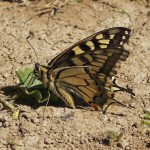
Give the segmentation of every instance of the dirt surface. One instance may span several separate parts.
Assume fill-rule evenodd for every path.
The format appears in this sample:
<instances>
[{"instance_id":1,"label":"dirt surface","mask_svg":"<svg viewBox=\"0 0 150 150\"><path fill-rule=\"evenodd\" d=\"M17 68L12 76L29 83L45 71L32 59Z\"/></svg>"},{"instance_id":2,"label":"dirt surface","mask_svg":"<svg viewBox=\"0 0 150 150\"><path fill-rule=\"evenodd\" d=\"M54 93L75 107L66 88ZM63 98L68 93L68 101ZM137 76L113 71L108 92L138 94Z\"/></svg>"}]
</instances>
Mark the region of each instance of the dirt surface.
<instances>
[{"instance_id":1,"label":"dirt surface","mask_svg":"<svg viewBox=\"0 0 150 150\"><path fill-rule=\"evenodd\" d=\"M128 108L120 106L111 106L106 115L101 112L94 111L89 108L84 109L72 109L62 106L47 106L45 112L43 122L42 119L44 105L34 109L33 101L31 105L19 104L18 106L21 111L18 120L13 120L11 111L1 105L0 122L0 149L5 150L15 149L16 150L25 150L29 149L36 150L59 149L90 149L95 150L99 149L112 150L145 150L150 149L150 128L141 124L144 114L150 110L150 2L147 0L111 0L107 1L101 0L85 0L81 3L74 0L66 1L59 1L59 3L55 0L56 5L48 5L50 13L48 13L38 16L38 14L46 11L42 9L49 2L41 1L29 1L27 0L21 3L1 1L0 4L0 85L1 89L0 100L7 100L11 91L13 86L19 83L15 71L25 67L34 67L34 63L37 61L34 52L26 41L26 37L32 34L30 41L34 48L41 64L46 64L59 53L76 42L98 31L108 28L118 26L127 27L132 29L132 34L128 45L124 46L129 50L130 55L126 62L123 62L118 72L118 83L124 86L127 85L134 90L136 96L132 97L126 93L122 94L118 94L118 98L124 101L128 101L133 108ZM114 142L109 146L106 131L111 130L117 132L118 134L124 130L123 136L119 142ZM59 8L56 15L55 10Z\"/></svg>"}]
</instances>

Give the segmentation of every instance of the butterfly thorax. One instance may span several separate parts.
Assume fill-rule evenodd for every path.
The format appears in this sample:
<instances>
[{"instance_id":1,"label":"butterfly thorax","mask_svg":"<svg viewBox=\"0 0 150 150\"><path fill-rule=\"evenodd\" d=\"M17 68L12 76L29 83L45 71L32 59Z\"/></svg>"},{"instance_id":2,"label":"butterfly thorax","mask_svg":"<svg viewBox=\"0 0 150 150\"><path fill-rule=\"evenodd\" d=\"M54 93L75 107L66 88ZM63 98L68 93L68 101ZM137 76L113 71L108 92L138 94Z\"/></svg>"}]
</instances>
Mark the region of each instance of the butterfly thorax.
<instances>
[{"instance_id":1,"label":"butterfly thorax","mask_svg":"<svg viewBox=\"0 0 150 150\"><path fill-rule=\"evenodd\" d=\"M45 88L46 88L51 92L57 96L60 97L60 96L57 91L55 87L56 87L54 81L53 82L53 78L50 77L51 72L52 70L50 66L48 66L40 65L40 63L36 63L35 65L34 72L35 76L41 81Z\"/></svg>"}]
</instances>

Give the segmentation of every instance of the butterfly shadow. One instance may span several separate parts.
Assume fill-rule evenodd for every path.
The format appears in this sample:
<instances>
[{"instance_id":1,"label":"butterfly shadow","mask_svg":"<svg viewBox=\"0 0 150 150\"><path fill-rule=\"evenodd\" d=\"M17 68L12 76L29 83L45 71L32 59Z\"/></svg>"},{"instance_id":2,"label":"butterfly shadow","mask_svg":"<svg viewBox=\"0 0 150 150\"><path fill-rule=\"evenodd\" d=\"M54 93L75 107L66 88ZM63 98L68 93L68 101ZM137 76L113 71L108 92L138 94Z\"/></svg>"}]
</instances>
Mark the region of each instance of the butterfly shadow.
<instances>
[{"instance_id":1,"label":"butterfly shadow","mask_svg":"<svg viewBox=\"0 0 150 150\"><path fill-rule=\"evenodd\" d=\"M12 104L17 105L22 105L29 106L33 109L37 109L42 106L47 106L60 107L65 108L63 107L69 108L71 107L66 106L66 105L62 100L57 98L57 100L53 100L56 99L55 96L51 95L51 97L49 101L48 100L48 104L47 101L39 103L39 102L35 100L35 98L31 96L23 95L22 94L17 85L13 85L15 86L9 86L1 87L0 89L0 93L1 93L6 97L5 100L12 103ZM78 98L77 97L75 103L76 109L82 110L95 111L94 109L93 109L86 103L82 100ZM125 115L122 114L118 114L111 112L112 115L123 116Z\"/></svg>"},{"instance_id":2,"label":"butterfly shadow","mask_svg":"<svg viewBox=\"0 0 150 150\"><path fill-rule=\"evenodd\" d=\"M42 106L47 106L62 107L64 108L65 107L69 108L61 99L57 98L53 95L51 95L50 99L47 104L47 101L39 103L40 102L36 101L34 97L23 94L22 93L18 87L19 86L15 85L13 86L9 86L1 87L0 90L2 94L6 97L5 100L14 104L15 105L22 105L29 106L33 109L37 109ZM78 109L91 110L88 105L84 102L80 101L76 102L77 106L76 104L76 109ZM56 99L58 100L55 100Z\"/></svg>"},{"instance_id":3,"label":"butterfly shadow","mask_svg":"<svg viewBox=\"0 0 150 150\"><path fill-rule=\"evenodd\" d=\"M1 93L6 97L5 100L14 104L15 105L22 105L29 106L34 109L38 109L41 106L47 106L62 107L66 107L64 103L63 102L59 100L60 101L54 101L50 99L47 105L47 101L39 103L39 102L35 100L36 99L31 96L26 95L22 93L20 89L19 90L18 86L4 86L6 87L1 87L0 90Z\"/></svg>"}]
</instances>

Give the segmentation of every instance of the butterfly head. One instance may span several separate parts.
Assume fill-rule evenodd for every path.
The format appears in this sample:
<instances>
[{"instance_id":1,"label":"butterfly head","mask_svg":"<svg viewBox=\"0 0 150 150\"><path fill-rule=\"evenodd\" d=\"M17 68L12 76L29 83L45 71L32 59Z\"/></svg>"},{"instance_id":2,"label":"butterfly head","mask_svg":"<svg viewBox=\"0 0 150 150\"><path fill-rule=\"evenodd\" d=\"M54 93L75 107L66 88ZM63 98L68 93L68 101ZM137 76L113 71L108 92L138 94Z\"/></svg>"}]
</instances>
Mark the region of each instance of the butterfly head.
<instances>
[{"instance_id":1,"label":"butterfly head","mask_svg":"<svg viewBox=\"0 0 150 150\"><path fill-rule=\"evenodd\" d=\"M40 63L36 62L38 63L35 64L34 71L35 76L39 78L40 80L41 78L41 67Z\"/></svg>"},{"instance_id":2,"label":"butterfly head","mask_svg":"<svg viewBox=\"0 0 150 150\"><path fill-rule=\"evenodd\" d=\"M47 87L48 80L47 75L47 73L49 69L47 66L39 65L41 64L37 62L35 65L34 72L35 76L40 80L41 80L43 84Z\"/></svg>"}]
</instances>

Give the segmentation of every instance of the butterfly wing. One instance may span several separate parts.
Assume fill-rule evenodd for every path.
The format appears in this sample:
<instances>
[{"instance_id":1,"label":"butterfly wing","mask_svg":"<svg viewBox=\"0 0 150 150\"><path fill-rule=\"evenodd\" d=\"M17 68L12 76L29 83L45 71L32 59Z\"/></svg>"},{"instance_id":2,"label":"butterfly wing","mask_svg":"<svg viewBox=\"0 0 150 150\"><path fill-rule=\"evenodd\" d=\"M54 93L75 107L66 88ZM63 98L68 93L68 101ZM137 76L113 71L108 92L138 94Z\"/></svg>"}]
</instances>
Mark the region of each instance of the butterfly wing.
<instances>
[{"instance_id":1,"label":"butterfly wing","mask_svg":"<svg viewBox=\"0 0 150 150\"><path fill-rule=\"evenodd\" d=\"M108 85L109 84L105 85L103 83L100 87L94 79L96 76L95 71L94 71L89 67L78 66L76 67L65 67L57 69L54 70L51 74L50 78L54 85L55 85L55 89L53 89L53 91L58 97L62 98L64 102L68 105L73 108L75 108L75 104L74 103L76 99L85 101L86 103L99 110L101 108L103 112L105 112L109 105L115 102L114 95L110 90L107 90ZM101 80L100 78L101 83L105 82L103 81L107 78L105 75L101 74L102 76Z\"/></svg>"},{"instance_id":2,"label":"butterfly wing","mask_svg":"<svg viewBox=\"0 0 150 150\"><path fill-rule=\"evenodd\" d=\"M96 33L80 41L67 49L52 60L48 65L53 69L68 66L80 66L81 64L84 66L86 66L90 64L89 62L94 61L91 57L85 55L88 54L92 55L92 52L95 56L96 53L94 53L96 51L103 56L104 54L104 56L108 54L108 53L104 51L107 49L114 49L114 54L116 48L119 53L122 53L123 49L123 44L127 42L130 36L131 29L120 27L115 27L113 28L107 29ZM113 60L114 59L117 60L118 56L114 56ZM111 68L108 70L111 70L112 66Z\"/></svg>"}]
</instances>

